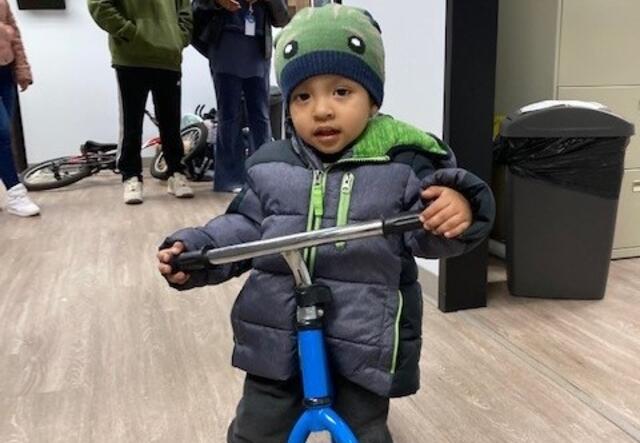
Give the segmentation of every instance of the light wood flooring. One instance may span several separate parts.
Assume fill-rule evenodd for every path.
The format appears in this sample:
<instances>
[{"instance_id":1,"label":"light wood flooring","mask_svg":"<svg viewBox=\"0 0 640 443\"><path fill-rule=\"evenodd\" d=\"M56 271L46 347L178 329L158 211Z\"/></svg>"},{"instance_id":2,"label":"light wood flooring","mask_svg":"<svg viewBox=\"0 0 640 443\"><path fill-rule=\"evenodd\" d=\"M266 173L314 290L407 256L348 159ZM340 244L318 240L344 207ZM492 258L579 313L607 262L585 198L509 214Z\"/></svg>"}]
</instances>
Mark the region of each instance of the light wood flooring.
<instances>
[{"instance_id":1,"label":"light wood flooring","mask_svg":"<svg viewBox=\"0 0 640 443\"><path fill-rule=\"evenodd\" d=\"M31 194L42 209L42 216L23 220L0 211L0 442L222 442L241 390L243 373L229 366L232 343L229 319L230 308L243 279L184 293L171 290L155 270L155 250L163 236L181 227L200 224L223 211L232 196L210 192L210 184L196 184L196 199L181 201L167 195L161 183L147 179L143 206L127 206L122 203L118 177L106 173L60 190ZM422 362L422 390L415 396L393 401L389 422L396 443L471 442L640 442L640 259L613 261L606 296L602 301L567 301L524 299L509 296L498 267L497 280L489 285L489 308L443 314L430 303L425 304ZM313 442L328 442L326 436L317 436Z\"/></svg>"}]
</instances>

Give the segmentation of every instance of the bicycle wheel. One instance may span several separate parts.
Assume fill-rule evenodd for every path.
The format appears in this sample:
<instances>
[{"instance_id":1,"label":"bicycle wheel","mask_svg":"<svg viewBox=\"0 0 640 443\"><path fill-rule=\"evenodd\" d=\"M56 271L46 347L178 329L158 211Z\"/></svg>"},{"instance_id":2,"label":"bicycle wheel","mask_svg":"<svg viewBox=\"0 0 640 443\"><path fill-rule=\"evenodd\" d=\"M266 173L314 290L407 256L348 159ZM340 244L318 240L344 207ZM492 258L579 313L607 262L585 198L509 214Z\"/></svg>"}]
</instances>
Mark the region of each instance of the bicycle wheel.
<instances>
[{"instance_id":1,"label":"bicycle wheel","mask_svg":"<svg viewBox=\"0 0 640 443\"><path fill-rule=\"evenodd\" d=\"M189 155L192 151L196 151L202 148L206 144L207 140L208 129L204 123L198 122L185 127L181 131L181 136L184 147L185 155Z\"/></svg>"},{"instance_id":2,"label":"bicycle wheel","mask_svg":"<svg viewBox=\"0 0 640 443\"><path fill-rule=\"evenodd\" d=\"M163 154L162 149L157 149L156 154L155 154L150 166L150 174L155 178L161 180L168 180L168 170L166 162Z\"/></svg>"},{"instance_id":3,"label":"bicycle wheel","mask_svg":"<svg viewBox=\"0 0 640 443\"><path fill-rule=\"evenodd\" d=\"M188 165L192 154L196 153L203 149L206 145L207 139L207 127L201 122L189 125L181 130L181 134L184 150L184 154L183 161L186 167L185 173L191 178L191 169ZM151 163L150 172L153 177L162 180L167 180L169 176L168 173L168 167L162 149L158 149Z\"/></svg>"},{"instance_id":4,"label":"bicycle wheel","mask_svg":"<svg viewBox=\"0 0 640 443\"><path fill-rule=\"evenodd\" d=\"M46 161L32 166L26 169L21 175L21 181L28 190L33 191L37 191L65 187L93 174L91 169L82 156L67 156Z\"/></svg>"},{"instance_id":5,"label":"bicycle wheel","mask_svg":"<svg viewBox=\"0 0 640 443\"><path fill-rule=\"evenodd\" d=\"M197 181L201 179L207 171L202 168L208 149L207 141L208 135L208 128L204 123L200 122L184 127L181 132L184 148L184 152L183 163L185 167L185 172L191 181Z\"/></svg>"}]
</instances>

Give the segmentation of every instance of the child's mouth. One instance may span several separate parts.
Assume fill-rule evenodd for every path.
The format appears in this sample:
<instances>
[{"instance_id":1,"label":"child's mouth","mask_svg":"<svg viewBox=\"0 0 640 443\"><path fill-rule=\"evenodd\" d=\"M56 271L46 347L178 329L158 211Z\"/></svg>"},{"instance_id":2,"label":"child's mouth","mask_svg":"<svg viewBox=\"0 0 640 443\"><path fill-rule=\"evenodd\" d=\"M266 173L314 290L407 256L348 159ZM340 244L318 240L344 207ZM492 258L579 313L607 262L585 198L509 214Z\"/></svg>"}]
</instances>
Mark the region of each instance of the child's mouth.
<instances>
[{"instance_id":1,"label":"child's mouth","mask_svg":"<svg viewBox=\"0 0 640 443\"><path fill-rule=\"evenodd\" d=\"M326 127L327 128L319 128L314 131L314 136L322 140L329 140L334 138L337 137L340 132L338 129Z\"/></svg>"}]
</instances>

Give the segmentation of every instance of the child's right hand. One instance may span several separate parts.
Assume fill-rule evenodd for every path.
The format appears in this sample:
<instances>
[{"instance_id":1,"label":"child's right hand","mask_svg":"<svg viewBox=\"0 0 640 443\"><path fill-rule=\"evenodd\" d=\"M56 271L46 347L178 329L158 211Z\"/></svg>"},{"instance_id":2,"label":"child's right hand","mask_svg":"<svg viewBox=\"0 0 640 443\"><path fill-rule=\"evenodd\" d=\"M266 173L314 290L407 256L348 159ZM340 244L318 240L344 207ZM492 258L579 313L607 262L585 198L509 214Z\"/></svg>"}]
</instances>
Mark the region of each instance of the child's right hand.
<instances>
[{"instance_id":1,"label":"child's right hand","mask_svg":"<svg viewBox=\"0 0 640 443\"><path fill-rule=\"evenodd\" d=\"M157 255L158 261L159 259L158 268L159 272L171 283L178 285L182 285L190 278L190 274L187 274L181 271L176 273L174 273L172 268L169 263L173 257L178 255L186 250L182 242L176 242L169 248L163 249L158 251Z\"/></svg>"},{"instance_id":2,"label":"child's right hand","mask_svg":"<svg viewBox=\"0 0 640 443\"><path fill-rule=\"evenodd\" d=\"M468 200L459 192L451 188L443 186L431 186L421 192L422 198L432 203L420 214L420 221L423 223L424 229L435 235L443 235L447 238L455 238L462 234L473 222L473 214Z\"/></svg>"}]
</instances>

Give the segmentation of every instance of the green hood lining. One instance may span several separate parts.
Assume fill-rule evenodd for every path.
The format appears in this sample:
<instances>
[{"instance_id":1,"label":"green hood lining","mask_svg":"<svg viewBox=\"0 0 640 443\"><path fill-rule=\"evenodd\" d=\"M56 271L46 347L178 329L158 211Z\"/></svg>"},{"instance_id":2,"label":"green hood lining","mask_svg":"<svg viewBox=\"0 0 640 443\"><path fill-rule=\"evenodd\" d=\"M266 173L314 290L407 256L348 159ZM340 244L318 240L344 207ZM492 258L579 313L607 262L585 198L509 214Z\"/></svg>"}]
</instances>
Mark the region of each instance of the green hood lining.
<instances>
[{"instance_id":1,"label":"green hood lining","mask_svg":"<svg viewBox=\"0 0 640 443\"><path fill-rule=\"evenodd\" d=\"M364 131L353 145L352 158L359 159L384 156L388 154L391 149L398 146L414 146L429 153L444 156L448 155L447 149L441 145L439 141L434 137L423 131L409 124L394 119L387 115L378 115L370 120Z\"/></svg>"}]
</instances>

